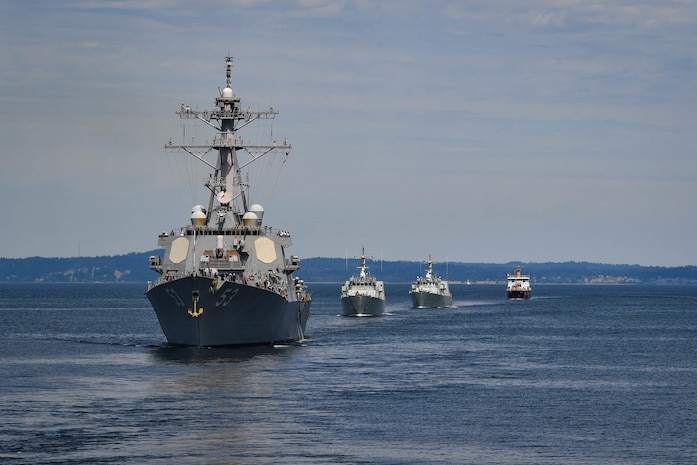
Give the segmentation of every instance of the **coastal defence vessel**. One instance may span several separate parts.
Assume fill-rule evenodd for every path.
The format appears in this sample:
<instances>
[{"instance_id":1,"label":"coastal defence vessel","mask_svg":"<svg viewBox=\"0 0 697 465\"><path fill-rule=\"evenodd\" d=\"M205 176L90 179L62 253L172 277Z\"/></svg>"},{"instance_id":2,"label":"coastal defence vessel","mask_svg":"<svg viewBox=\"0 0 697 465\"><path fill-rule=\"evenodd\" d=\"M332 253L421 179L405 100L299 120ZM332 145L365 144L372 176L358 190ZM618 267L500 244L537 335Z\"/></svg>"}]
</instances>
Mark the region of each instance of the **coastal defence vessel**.
<instances>
[{"instance_id":1,"label":"coastal defence vessel","mask_svg":"<svg viewBox=\"0 0 697 465\"><path fill-rule=\"evenodd\" d=\"M287 156L291 148L289 142L261 144L248 142L238 135L237 131L258 120L272 120L278 112L272 107L261 112L242 108L240 98L233 93L231 86L232 58L226 57L226 85L215 99L215 109L199 111L183 104L177 113L186 124L191 120L212 127L216 132L211 142L200 143L192 139L190 145L176 145L170 140L164 147L169 152L184 153L209 166L213 172L203 183L211 191L208 206L196 205L191 210L190 223L159 235L158 246L164 248L163 256L150 256L150 268L160 274L158 279L149 283L146 295L155 312L168 343L174 345L204 347L278 343L302 340L310 310L311 296L301 279L292 276L299 268L299 256L286 256L286 248L291 245L291 233L263 225L264 208L257 204L249 204L249 176L244 168L264 157ZM212 162L205 159L210 152L218 157ZM190 139L185 133L183 143ZM246 159L238 158L239 151Z\"/></svg>"},{"instance_id":2,"label":"coastal defence vessel","mask_svg":"<svg viewBox=\"0 0 697 465\"><path fill-rule=\"evenodd\" d=\"M342 316L382 316L384 312L386 296L385 293L384 282L377 279L369 273L367 263L367 256L363 247L361 257L361 264L358 268L359 272L358 276L353 275L342 285L341 292Z\"/></svg>"},{"instance_id":3,"label":"coastal defence vessel","mask_svg":"<svg viewBox=\"0 0 697 465\"><path fill-rule=\"evenodd\" d=\"M419 276L416 281L412 285L409 293L411 297L414 308L444 308L452 306L452 294L450 290L448 281L435 276L433 270L433 261L429 255L429 259L424 263L428 266L427 271L424 277Z\"/></svg>"},{"instance_id":4,"label":"coastal defence vessel","mask_svg":"<svg viewBox=\"0 0 697 465\"><path fill-rule=\"evenodd\" d=\"M518 265L514 270L514 274L507 274L507 298L513 300L526 300L531 298L531 294L532 292L530 282L530 275L522 275L522 268Z\"/></svg>"}]
</instances>

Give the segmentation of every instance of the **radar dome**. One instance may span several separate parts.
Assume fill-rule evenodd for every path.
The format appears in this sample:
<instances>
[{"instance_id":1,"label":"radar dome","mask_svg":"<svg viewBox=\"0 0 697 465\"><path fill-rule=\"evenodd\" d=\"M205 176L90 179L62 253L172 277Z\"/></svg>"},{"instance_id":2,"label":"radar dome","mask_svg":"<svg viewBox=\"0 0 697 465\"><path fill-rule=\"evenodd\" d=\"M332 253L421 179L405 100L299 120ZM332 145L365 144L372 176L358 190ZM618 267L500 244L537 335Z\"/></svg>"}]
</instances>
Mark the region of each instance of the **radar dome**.
<instances>
[{"instance_id":1,"label":"radar dome","mask_svg":"<svg viewBox=\"0 0 697 465\"><path fill-rule=\"evenodd\" d=\"M253 213L257 216L258 220L257 225L261 225L263 218L264 214L264 210L262 206L259 204L254 204L249 207L249 212Z\"/></svg>"},{"instance_id":2,"label":"radar dome","mask_svg":"<svg viewBox=\"0 0 697 465\"><path fill-rule=\"evenodd\" d=\"M205 225L206 218L206 214L202 211L198 210L192 212L191 217L191 224L194 226L201 226Z\"/></svg>"},{"instance_id":3,"label":"radar dome","mask_svg":"<svg viewBox=\"0 0 697 465\"><path fill-rule=\"evenodd\" d=\"M195 212L203 212L205 216L206 210L203 205L201 205L199 204L192 207L192 211L191 209L192 214Z\"/></svg>"},{"instance_id":4,"label":"radar dome","mask_svg":"<svg viewBox=\"0 0 697 465\"><path fill-rule=\"evenodd\" d=\"M245 226L251 226L256 224L258 220L258 218L256 214L250 211L243 215L243 222Z\"/></svg>"},{"instance_id":5,"label":"radar dome","mask_svg":"<svg viewBox=\"0 0 697 465\"><path fill-rule=\"evenodd\" d=\"M233 92L231 88L227 87L223 89L222 93L222 97L225 98L232 98L233 96Z\"/></svg>"}]
</instances>

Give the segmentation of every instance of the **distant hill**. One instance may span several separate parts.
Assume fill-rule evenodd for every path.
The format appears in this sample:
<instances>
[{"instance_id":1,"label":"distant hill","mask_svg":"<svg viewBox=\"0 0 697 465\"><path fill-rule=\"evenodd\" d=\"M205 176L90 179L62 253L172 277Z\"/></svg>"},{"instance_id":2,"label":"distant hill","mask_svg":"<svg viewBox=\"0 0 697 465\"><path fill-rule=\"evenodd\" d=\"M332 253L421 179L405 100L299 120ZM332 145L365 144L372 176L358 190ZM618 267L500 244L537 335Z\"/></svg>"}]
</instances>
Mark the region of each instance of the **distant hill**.
<instances>
[{"instance_id":1,"label":"distant hill","mask_svg":"<svg viewBox=\"0 0 697 465\"><path fill-rule=\"evenodd\" d=\"M126 255L91 257L54 258L32 257L20 259L12 259L0 258L0 282L13 282L17 283L28 282L145 282L153 279L156 275L149 267L149 256L161 253L158 249L149 252L137 253L131 253Z\"/></svg>"},{"instance_id":2,"label":"distant hill","mask_svg":"<svg viewBox=\"0 0 697 465\"><path fill-rule=\"evenodd\" d=\"M515 265L522 265L524 274L529 274L533 283L554 283L655 284L697 284L697 266L667 267L601 264L584 262L542 263L508 263L502 264L453 262L435 264L435 273L454 282L492 283L505 281L507 273L512 273ZM163 254L161 249L144 252L113 256L58 258L33 257L18 259L0 258L0 283L69 282L146 282L157 277L156 273L149 269L149 256ZM358 259L330 258L316 257L301 260L301 269L296 274L308 283L317 282L343 282L349 274L356 273ZM400 261L369 262L371 273L387 282L410 282L425 271L421 262Z\"/></svg>"},{"instance_id":3,"label":"distant hill","mask_svg":"<svg viewBox=\"0 0 697 465\"><path fill-rule=\"evenodd\" d=\"M522 266L524 274L531 276L532 282L556 284L569 283L638 284L697 284L697 266L673 267L654 267L635 265L617 265L582 262L546 263L524 263L512 262L503 264L450 262L434 265L436 274L453 282L494 283L506 282L506 275L513 272L516 265ZM310 258L301 261L301 268L298 275L307 282L340 282L345 280L348 274L355 273L359 260L348 260L348 268L345 258ZM418 262L400 261L369 262L372 274L388 282L410 282L425 272L425 266Z\"/></svg>"}]
</instances>

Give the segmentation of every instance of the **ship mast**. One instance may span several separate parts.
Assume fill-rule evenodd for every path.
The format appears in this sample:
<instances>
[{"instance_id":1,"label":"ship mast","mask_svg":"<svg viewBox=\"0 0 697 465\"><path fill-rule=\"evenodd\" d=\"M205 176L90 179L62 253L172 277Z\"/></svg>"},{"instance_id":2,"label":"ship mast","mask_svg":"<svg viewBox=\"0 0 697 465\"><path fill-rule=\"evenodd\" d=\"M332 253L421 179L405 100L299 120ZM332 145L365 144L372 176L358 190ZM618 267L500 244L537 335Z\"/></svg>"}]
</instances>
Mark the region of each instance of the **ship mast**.
<instances>
[{"instance_id":1,"label":"ship mast","mask_svg":"<svg viewBox=\"0 0 697 465\"><path fill-rule=\"evenodd\" d=\"M183 103L177 113L181 119L196 119L211 127L217 132L212 144L198 144L194 141L190 144L175 145L171 141L165 145L165 150L178 153L185 152L212 168L214 172L203 184L211 191L207 213L206 224L210 221L215 201L219 202L216 209L230 210L234 212L236 225L240 225L244 214L249 208L246 190L250 186L242 180L242 169L267 154L281 150L287 153L293 148L285 139L280 145L274 141L269 145L261 145L251 144L236 135L238 131L257 120L264 119L274 119L277 112L272 106L268 110L258 111L242 108L240 98L233 93L231 85L233 58L228 55L225 59L226 67L226 87L219 91L219 95L215 100L216 108L212 110L195 110ZM252 159L241 164L236 153L241 150L245 151ZM218 156L214 164L206 160L205 156L212 151L217 151Z\"/></svg>"}]
</instances>

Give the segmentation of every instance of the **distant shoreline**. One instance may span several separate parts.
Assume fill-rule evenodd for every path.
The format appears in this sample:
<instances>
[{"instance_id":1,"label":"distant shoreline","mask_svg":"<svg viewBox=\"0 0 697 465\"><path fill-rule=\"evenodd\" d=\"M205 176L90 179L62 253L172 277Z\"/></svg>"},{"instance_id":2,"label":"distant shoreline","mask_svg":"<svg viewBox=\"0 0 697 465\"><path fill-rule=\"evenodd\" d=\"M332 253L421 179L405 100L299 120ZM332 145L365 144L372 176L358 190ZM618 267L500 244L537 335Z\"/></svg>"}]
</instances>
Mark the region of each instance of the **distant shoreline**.
<instances>
[{"instance_id":1,"label":"distant shoreline","mask_svg":"<svg viewBox=\"0 0 697 465\"><path fill-rule=\"evenodd\" d=\"M585 262L541 263L510 262L505 264L449 262L437 264L434 268L436 274L454 284L465 284L468 280L473 284L501 284L506 282L506 278L516 265L522 266L524 273L530 275L532 284L628 284L643 285L680 284L697 285L697 266L664 267L620 264L602 264ZM57 282L125 282L144 283L157 279L157 274L149 269L149 256L162 254L161 248L149 251L116 256L53 258L32 257L19 259L0 258L0 283ZM333 258L317 257L300 259L300 269L293 274L308 283L343 283L347 278L346 258L339 257ZM414 261L374 261L370 263L373 274L388 283L409 283L425 272L423 263ZM352 269L354 259L349 259L349 269Z\"/></svg>"}]
</instances>

